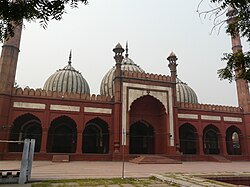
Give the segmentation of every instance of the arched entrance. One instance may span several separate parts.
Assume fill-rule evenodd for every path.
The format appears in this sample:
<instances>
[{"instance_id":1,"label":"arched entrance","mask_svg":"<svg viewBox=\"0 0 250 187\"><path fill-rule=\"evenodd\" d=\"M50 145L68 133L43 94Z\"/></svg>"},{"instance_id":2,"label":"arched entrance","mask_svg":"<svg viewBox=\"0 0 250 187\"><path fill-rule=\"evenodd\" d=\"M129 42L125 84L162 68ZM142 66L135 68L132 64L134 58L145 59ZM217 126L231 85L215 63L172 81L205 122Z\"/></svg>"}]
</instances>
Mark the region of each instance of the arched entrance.
<instances>
[{"instance_id":1,"label":"arched entrance","mask_svg":"<svg viewBox=\"0 0 250 187\"><path fill-rule=\"evenodd\" d=\"M168 115L166 114L166 110L163 104L159 100L154 97L150 95L145 95L135 100L131 105L129 112L129 125L130 123L129 129L129 154L164 154L168 152L168 147L170 143L170 139L173 135L170 135L170 129Z\"/></svg>"},{"instance_id":2,"label":"arched entrance","mask_svg":"<svg viewBox=\"0 0 250 187\"><path fill-rule=\"evenodd\" d=\"M196 154L197 152L197 131L195 127L193 125L186 123L187 124L183 124L179 129L180 147L180 152L182 152L184 154Z\"/></svg>"},{"instance_id":3,"label":"arched entrance","mask_svg":"<svg viewBox=\"0 0 250 187\"><path fill-rule=\"evenodd\" d=\"M130 140L129 150L130 154L153 154L154 152L154 132L153 127L140 121L132 125L131 125L129 134Z\"/></svg>"},{"instance_id":4,"label":"arched entrance","mask_svg":"<svg viewBox=\"0 0 250 187\"><path fill-rule=\"evenodd\" d=\"M241 148L240 137L241 133L240 129L234 126L232 126L228 128L226 132L226 137L227 153L230 155L241 155Z\"/></svg>"},{"instance_id":5,"label":"arched entrance","mask_svg":"<svg viewBox=\"0 0 250 187\"><path fill-rule=\"evenodd\" d=\"M41 143L42 132L41 123L39 119L33 115L31 114L25 114L15 119L13 125L11 129L10 138L10 140L19 141L26 139L35 139L35 152L39 152L40 151ZM12 152L22 152L23 150L23 144L19 143L21 144L12 143L14 144L9 144L9 151Z\"/></svg>"},{"instance_id":6,"label":"arched entrance","mask_svg":"<svg viewBox=\"0 0 250 187\"><path fill-rule=\"evenodd\" d=\"M105 154L109 152L109 136L108 125L102 120L98 118L88 122L83 132L83 138L82 149L83 153L88 153Z\"/></svg>"},{"instance_id":7,"label":"arched entrance","mask_svg":"<svg viewBox=\"0 0 250 187\"><path fill-rule=\"evenodd\" d=\"M76 126L75 122L70 118L65 116L63 116L56 119L52 122L50 127L49 129L47 147L47 152L58 153L74 153L76 150L76 141L77 139Z\"/></svg>"},{"instance_id":8,"label":"arched entrance","mask_svg":"<svg viewBox=\"0 0 250 187\"><path fill-rule=\"evenodd\" d=\"M220 153L219 144L219 139L218 135L219 131L218 130L215 126L211 125L209 125L204 129L203 133L203 137L204 153L207 154L218 154Z\"/></svg>"}]
</instances>

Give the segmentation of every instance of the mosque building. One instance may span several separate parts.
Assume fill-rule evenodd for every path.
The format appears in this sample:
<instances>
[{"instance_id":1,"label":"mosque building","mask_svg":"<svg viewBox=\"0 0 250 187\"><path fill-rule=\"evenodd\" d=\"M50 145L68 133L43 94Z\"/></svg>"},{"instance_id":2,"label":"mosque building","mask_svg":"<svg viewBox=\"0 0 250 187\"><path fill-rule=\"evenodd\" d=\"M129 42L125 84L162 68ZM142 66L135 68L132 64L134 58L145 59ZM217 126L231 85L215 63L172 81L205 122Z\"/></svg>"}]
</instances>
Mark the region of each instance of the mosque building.
<instances>
[{"instance_id":1,"label":"mosque building","mask_svg":"<svg viewBox=\"0 0 250 187\"><path fill-rule=\"evenodd\" d=\"M237 160L249 160L250 156L250 101L248 83L244 80L236 80L239 107L204 104L200 104L194 90L177 77L177 57L173 52L167 57L170 75L160 75L147 73L129 57L127 44L125 49L118 43L113 50L114 54L114 66L104 76L101 82L99 95L90 95L90 86L82 74L73 67L71 52L69 58L64 68L58 70L46 80L42 89L19 88L14 87L15 77L22 29L17 26L14 37L4 42L0 62L0 140L18 141L33 137L36 141L35 150L35 160L51 160L57 155L67 155L70 160L121 160L124 155L126 160L142 155L150 155L166 157L178 160L212 160L216 161ZM0 160L21 158L23 143L0 143ZM233 52L241 50L240 37L232 37Z\"/></svg>"}]
</instances>

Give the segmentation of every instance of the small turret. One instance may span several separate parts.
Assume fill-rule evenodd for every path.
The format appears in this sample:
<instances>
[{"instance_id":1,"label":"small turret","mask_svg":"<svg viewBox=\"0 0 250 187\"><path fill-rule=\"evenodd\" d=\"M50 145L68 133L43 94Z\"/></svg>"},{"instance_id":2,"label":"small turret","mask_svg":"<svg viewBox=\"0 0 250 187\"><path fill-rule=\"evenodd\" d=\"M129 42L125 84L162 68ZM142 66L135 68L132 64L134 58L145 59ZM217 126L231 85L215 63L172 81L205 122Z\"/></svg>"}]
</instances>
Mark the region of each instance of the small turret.
<instances>
[{"instance_id":1,"label":"small turret","mask_svg":"<svg viewBox=\"0 0 250 187\"><path fill-rule=\"evenodd\" d=\"M168 57L167 58L167 59L169 62L168 66L170 70L171 74L171 78L173 82L176 82L177 75L177 71L176 67L179 65L176 63L178 59L173 51L172 51Z\"/></svg>"}]
</instances>

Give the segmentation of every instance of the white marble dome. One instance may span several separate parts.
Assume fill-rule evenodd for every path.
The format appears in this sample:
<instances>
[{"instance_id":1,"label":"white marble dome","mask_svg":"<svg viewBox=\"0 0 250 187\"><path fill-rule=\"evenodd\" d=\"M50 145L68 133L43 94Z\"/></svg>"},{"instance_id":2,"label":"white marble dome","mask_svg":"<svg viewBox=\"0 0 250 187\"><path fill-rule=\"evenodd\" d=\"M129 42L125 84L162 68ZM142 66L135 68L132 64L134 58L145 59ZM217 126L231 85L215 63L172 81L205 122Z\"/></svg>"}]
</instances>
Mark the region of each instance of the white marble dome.
<instances>
[{"instance_id":1,"label":"white marble dome","mask_svg":"<svg viewBox=\"0 0 250 187\"><path fill-rule=\"evenodd\" d=\"M71 93L71 92L75 93L84 94L89 94L90 92L89 86L87 82L83 77L79 71L75 70L71 64L71 53L70 55L68 65L67 65L62 69L60 69L58 70L47 79L43 87L44 90L49 91L54 91L66 93L65 92Z\"/></svg>"},{"instance_id":2,"label":"white marble dome","mask_svg":"<svg viewBox=\"0 0 250 187\"><path fill-rule=\"evenodd\" d=\"M100 93L101 95L112 96L114 95L114 81L113 83L115 76L115 68L116 68L115 66L109 70L103 78L101 82L100 91ZM144 73L144 70L136 64L133 62L134 61L127 56L129 55L126 55L123 60L121 64L121 70L123 71L127 70L125 71L137 72Z\"/></svg>"},{"instance_id":3,"label":"white marble dome","mask_svg":"<svg viewBox=\"0 0 250 187\"><path fill-rule=\"evenodd\" d=\"M177 102L192 103L198 103L198 98L196 94L193 89L179 79L177 77L176 84L176 90L177 98Z\"/></svg>"}]
</instances>

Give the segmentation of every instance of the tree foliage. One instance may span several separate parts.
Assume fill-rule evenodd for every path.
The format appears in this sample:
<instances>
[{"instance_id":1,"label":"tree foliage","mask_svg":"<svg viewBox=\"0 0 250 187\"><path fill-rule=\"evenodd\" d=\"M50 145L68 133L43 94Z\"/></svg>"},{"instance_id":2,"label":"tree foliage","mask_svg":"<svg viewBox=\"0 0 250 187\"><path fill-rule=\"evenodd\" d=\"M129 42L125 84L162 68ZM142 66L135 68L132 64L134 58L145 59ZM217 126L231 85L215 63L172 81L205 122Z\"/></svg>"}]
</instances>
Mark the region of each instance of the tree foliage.
<instances>
[{"instance_id":1,"label":"tree foliage","mask_svg":"<svg viewBox=\"0 0 250 187\"><path fill-rule=\"evenodd\" d=\"M65 12L66 4L73 8L77 7L80 2L86 4L89 2L86 0L0 0L0 42L7 38L14 35L14 25L21 25L23 20L32 21L38 21L44 29L46 28L49 20L61 20L62 16Z\"/></svg>"},{"instance_id":2,"label":"tree foliage","mask_svg":"<svg viewBox=\"0 0 250 187\"><path fill-rule=\"evenodd\" d=\"M216 27L220 31L221 27L226 24L226 32L234 37L238 35L245 38L247 42L250 42L250 0L209 0L212 5L209 10L201 11L199 10L200 4L208 1L201 0L197 10L200 16L204 15L205 19L207 16L211 19L213 19L214 27L212 28L212 32ZM226 79L230 81L235 80L240 78L245 80L250 81L250 52L245 52L239 51L236 53L230 53L224 54L223 61L226 61L226 67L218 70L218 74L220 79ZM233 18L234 21L227 24L228 20Z\"/></svg>"}]
</instances>

